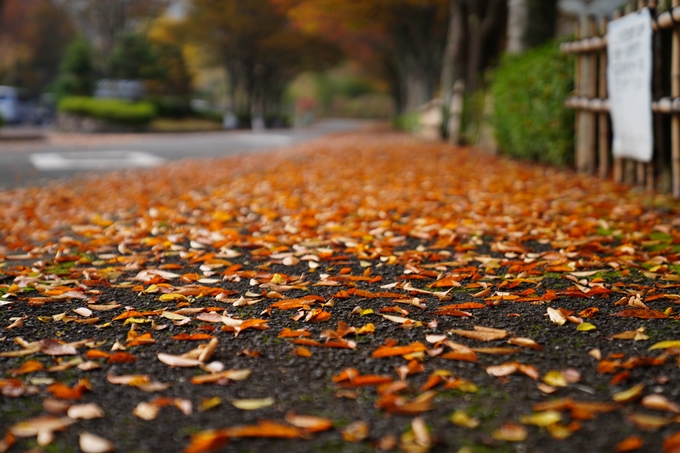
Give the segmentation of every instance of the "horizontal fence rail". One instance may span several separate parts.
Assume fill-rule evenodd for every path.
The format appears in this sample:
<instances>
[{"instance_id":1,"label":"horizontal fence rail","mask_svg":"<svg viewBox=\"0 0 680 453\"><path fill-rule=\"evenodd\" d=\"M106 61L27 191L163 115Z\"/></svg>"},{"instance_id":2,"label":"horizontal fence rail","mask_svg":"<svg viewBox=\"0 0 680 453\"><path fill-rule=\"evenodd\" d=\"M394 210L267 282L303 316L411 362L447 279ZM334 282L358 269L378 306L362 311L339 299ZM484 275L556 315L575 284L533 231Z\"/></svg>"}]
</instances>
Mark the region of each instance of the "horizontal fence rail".
<instances>
[{"instance_id":1,"label":"horizontal fence rail","mask_svg":"<svg viewBox=\"0 0 680 453\"><path fill-rule=\"evenodd\" d=\"M657 1L629 0L626 14L632 14L648 6L652 14L653 43L653 83L651 88L653 101L650 107L654 115L653 125L655 148L652 162L646 163L620 158L614 158L611 154L611 139L610 104L607 91L607 20L602 20L598 25L592 17L582 17L577 28L577 40L561 44L561 51L576 54L575 86L574 95L565 101L565 106L576 110L575 162L577 171L608 177L613 168L614 181L642 185L650 189L670 189L675 197L680 197L680 0L673 0L670 10L656 13ZM623 16L622 12L618 9L613 16L614 20ZM672 32L661 36L664 29ZM662 92L670 84L670 92ZM670 66L667 60L671 56Z\"/></svg>"}]
</instances>

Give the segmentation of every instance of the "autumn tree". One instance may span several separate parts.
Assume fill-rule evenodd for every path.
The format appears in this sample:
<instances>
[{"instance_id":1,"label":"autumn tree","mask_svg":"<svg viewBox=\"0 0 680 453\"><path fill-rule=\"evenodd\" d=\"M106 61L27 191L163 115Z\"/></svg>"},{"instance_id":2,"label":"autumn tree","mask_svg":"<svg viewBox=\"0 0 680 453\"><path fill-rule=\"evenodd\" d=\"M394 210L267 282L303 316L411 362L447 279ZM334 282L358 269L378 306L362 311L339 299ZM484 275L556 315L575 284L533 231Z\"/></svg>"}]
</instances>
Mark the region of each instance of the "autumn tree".
<instances>
[{"instance_id":1,"label":"autumn tree","mask_svg":"<svg viewBox=\"0 0 680 453\"><path fill-rule=\"evenodd\" d=\"M14 85L28 90L31 94L36 95L50 84L56 75L61 57L67 44L73 36L74 31L68 18L47 0L4 0L0 5L0 56L0 84Z\"/></svg>"},{"instance_id":2,"label":"autumn tree","mask_svg":"<svg viewBox=\"0 0 680 453\"><path fill-rule=\"evenodd\" d=\"M67 13L79 31L95 48L100 59L100 66L105 66L116 44L119 35L125 32L139 32L142 25L148 24L151 19L159 15L169 4L171 0L147 0L143 1L127 0L52 0L52 2Z\"/></svg>"},{"instance_id":3,"label":"autumn tree","mask_svg":"<svg viewBox=\"0 0 680 453\"><path fill-rule=\"evenodd\" d=\"M191 38L202 45L224 68L229 77L232 107L238 112L247 114L254 113L260 116L277 111L285 88L294 77L305 70L323 69L339 60L339 52L328 41L319 39L292 27L286 8L266 0L193 0L186 27Z\"/></svg>"}]
</instances>

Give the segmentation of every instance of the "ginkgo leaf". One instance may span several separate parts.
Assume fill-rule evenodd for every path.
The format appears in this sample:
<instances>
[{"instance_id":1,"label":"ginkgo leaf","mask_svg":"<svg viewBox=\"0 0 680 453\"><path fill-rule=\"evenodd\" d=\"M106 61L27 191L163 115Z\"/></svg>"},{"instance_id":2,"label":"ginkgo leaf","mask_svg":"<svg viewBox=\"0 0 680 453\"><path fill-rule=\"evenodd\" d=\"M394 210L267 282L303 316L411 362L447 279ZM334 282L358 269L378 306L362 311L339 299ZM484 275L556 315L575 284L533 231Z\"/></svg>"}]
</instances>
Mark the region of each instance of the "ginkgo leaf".
<instances>
[{"instance_id":1,"label":"ginkgo leaf","mask_svg":"<svg viewBox=\"0 0 680 453\"><path fill-rule=\"evenodd\" d=\"M579 331L589 331L596 330L596 326L592 324L587 322L582 322L584 323L578 324L576 330Z\"/></svg>"},{"instance_id":2,"label":"ginkgo leaf","mask_svg":"<svg viewBox=\"0 0 680 453\"><path fill-rule=\"evenodd\" d=\"M235 407L242 410L255 410L273 405L275 402L274 398L268 397L267 398L255 399L244 399L230 400L230 403Z\"/></svg>"}]
</instances>

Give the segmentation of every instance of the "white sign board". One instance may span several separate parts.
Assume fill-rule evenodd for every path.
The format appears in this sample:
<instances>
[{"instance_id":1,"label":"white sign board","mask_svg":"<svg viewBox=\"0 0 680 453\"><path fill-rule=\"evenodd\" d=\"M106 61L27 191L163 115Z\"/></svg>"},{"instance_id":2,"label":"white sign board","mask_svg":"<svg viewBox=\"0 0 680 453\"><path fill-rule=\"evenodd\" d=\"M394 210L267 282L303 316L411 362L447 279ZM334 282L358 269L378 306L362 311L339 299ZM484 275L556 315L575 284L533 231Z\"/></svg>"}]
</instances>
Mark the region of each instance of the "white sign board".
<instances>
[{"instance_id":1,"label":"white sign board","mask_svg":"<svg viewBox=\"0 0 680 453\"><path fill-rule=\"evenodd\" d=\"M609 23L607 37L607 55L608 59L607 78L613 134L613 156L629 158L644 162L650 162L653 154L652 97L651 89L652 83L652 18L649 10L645 8L637 13L630 14Z\"/></svg>"}]
</instances>

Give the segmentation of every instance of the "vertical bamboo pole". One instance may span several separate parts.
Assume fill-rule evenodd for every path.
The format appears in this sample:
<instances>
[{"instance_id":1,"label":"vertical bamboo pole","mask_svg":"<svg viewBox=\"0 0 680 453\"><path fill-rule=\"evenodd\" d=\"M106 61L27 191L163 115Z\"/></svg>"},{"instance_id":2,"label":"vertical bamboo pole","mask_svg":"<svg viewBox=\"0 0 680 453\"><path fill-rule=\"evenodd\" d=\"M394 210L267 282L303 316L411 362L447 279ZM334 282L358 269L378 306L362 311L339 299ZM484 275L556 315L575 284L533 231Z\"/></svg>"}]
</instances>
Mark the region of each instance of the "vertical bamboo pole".
<instances>
[{"instance_id":1,"label":"vertical bamboo pole","mask_svg":"<svg viewBox=\"0 0 680 453\"><path fill-rule=\"evenodd\" d=\"M610 169L610 143L609 138L610 132L609 115L606 111L599 114L599 123L598 127L599 135L599 176L604 179L608 177ZM603 100L607 99L607 54L606 48L600 52L599 59L600 69L599 92L599 97ZM600 25L600 32L601 36L605 36L607 31L607 18L602 18Z\"/></svg>"},{"instance_id":2,"label":"vertical bamboo pole","mask_svg":"<svg viewBox=\"0 0 680 453\"><path fill-rule=\"evenodd\" d=\"M586 162L585 163L587 174L595 174L597 158L597 113L588 110L587 115L588 126L587 133ZM587 56L588 62L587 97L592 100L598 96L597 88L599 75L597 70L598 56L596 52L591 51ZM597 35L597 24L595 18L592 16L588 18L588 37L593 37Z\"/></svg>"},{"instance_id":3,"label":"vertical bamboo pole","mask_svg":"<svg viewBox=\"0 0 680 453\"><path fill-rule=\"evenodd\" d=\"M585 114L583 110L577 108L575 116L575 153L574 160L577 171L581 171L581 164L583 152L583 142L582 137L584 133L582 119ZM579 98L584 95L583 90L583 84L582 73L583 61L582 53L578 52L575 57L575 68L574 93L575 97ZM584 34L581 20L576 25L575 29L576 39L578 40L582 39Z\"/></svg>"},{"instance_id":4,"label":"vertical bamboo pole","mask_svg":"<svg viewBox=\"0 0 680 453\"><path fill-rule=\"evenodd\" d=\"M591 150L591 145L594 141L591 134L592 126L592 113L588 111L582 111L579 117L578 139L579 145L576 163L577 171L581 173L590 173L589 165ZM580 95L589 99L591 95L590 91L592 77L591 56L584 52L579 54L580 64ZM591 19L587 16L581 16L579 39L590 37L591 27Z\"/></svg>"},{"instance_id":5,"label":"vertical bamboo pole","mask_svg":"<svg viewBox=\"0 0 680 453\"><path fill-rule=\"evenodd\" d=\"M614 157L613 176L615 183L623 183L623 159L619 157ZM621 12L618 8L613 15L613 19L617 19L623 16Z\"/></svg>"},{"instance_id":6,"label":"vertical bamboo pole","mask_svg":"<svg viewBox=\"0 0 680 453\"><path fill-rule=\"evenodd\" d=\"M637 169L636 181L638 185L645 185L646 178L648 171L648 166L652 165L644 162L638 161L636 167L637 165L636 171ZM638 0L637 5L637 10L640 11L647 6L647 0Z\"/></svg>"},{"instance_id":7,"label":"vertical bamboo pole","mask_svg":"<svg viewBox=\"0 0 680 453\"><path fill-rule=\"evenodd\" d=\"M659 164L659 160L663 154L664 144L665 144L661 114L655 113L653 117L654 155L653 159L648 167L647 178L647 190L651 192L657 188L657 176L662 170ZM653 48L652 52L653 58L652 89L652 95L653 99L659 99L662 95L662 74L663 62L661 36L661 31L657 30L653 37ZM649 0L648 5L655 17L659 17L657 9L658 4L658 0Z\"/></svg>"},{"instance_id":8,"label":"vertical bamboo pole","mask_svg":"<svg viewBox=\"0 0 680 453\"><path fill-rule=\"evenodd\" d=\"M673 114L671 126L672 178L672 193L674 197L680 197L680 118L677 114ZM672 98L680 97L680 30L676 25L673 30L672 45L671 93ZM672 7L680 7L680 0L672 0Z\"/></svg>"},{"instance_id":9,"label":"vertical bamboo pole","mask_svg":"<svg viewBox=\"0 0 680 453\"><path fill-rule=\"evenodd\" d=\"M637 162L631 159L624 159L624 182L627 184L636 184L637 166ZM625 10L625 14L631 14L637 10L637 0L628 0Z\"/></svg>"}]
</instances>

